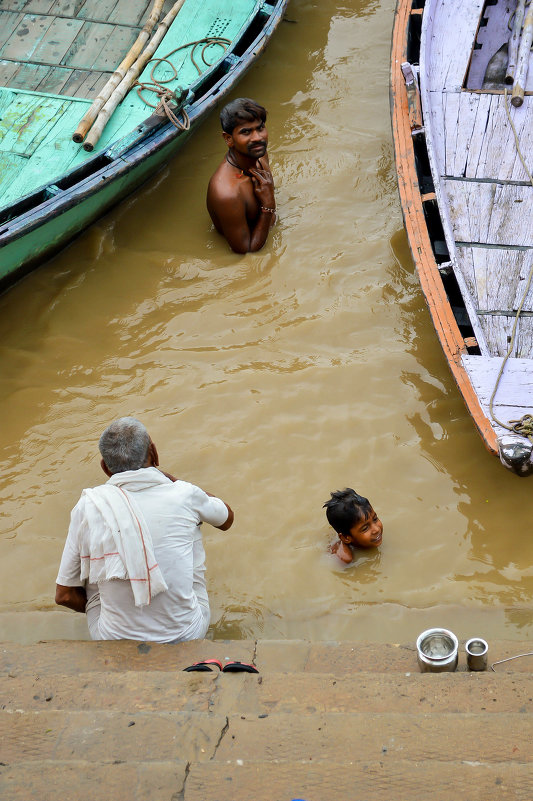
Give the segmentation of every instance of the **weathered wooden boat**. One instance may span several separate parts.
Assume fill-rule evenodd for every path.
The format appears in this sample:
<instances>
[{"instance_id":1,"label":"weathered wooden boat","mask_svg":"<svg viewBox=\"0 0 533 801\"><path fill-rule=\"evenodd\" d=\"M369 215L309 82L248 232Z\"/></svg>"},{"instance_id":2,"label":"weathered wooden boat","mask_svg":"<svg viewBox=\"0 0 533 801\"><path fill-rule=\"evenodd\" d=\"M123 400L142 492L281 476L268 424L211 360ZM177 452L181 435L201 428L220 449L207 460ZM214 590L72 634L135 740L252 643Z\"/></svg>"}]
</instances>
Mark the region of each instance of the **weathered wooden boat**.
<instances>
[{"instance_id":1,"label":"weathered wooden boat","mask_svg":"<svg viewBox=\"0 0 533 801\"><path fill-rule=\"evenodd\" d=\"M225 97L263 49L280 21L289 0L133 0L0 0L0 288L4 288L68 243L78 233L151 176L174 155L205 115ZM114 112L113 103L122 100Z\"/></svg>"},{"instance_id":2,"label":"weathered wooden boat","mask_svg":"<svg viewBox=\"0 0 533 801\"><path fill-rule=\"evenodd\" d=\"M527 73L533 29L533 6L524 12L523 0L476 0L398 0L392 43L391 102L398 184L408 238L421 283L436 331L460 392L488 450L520 476L533 472L533 292L531 288L533 265L533 62Z\"/></svg>"}]
</instances>

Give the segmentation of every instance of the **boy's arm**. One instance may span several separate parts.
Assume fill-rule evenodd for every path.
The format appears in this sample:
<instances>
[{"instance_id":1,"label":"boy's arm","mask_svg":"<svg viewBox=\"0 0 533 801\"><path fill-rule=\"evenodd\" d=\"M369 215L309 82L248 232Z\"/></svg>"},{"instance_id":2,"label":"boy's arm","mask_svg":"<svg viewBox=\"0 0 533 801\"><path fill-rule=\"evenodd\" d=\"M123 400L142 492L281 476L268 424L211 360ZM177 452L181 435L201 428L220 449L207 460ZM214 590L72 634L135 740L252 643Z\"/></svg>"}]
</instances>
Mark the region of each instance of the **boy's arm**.
<instances>
[{"instance_id":1,"label":"boy's arm","mask_svg":"<svg viewBox=\"0 0 533 801\"><path fill-rule=\"evenodd\" d=\"M340 540L334 544L331 548L331 552L335 554L343 563L348 564L353 561L353 555L351 549L345 544Z\"/></svg>"}]
</instances>

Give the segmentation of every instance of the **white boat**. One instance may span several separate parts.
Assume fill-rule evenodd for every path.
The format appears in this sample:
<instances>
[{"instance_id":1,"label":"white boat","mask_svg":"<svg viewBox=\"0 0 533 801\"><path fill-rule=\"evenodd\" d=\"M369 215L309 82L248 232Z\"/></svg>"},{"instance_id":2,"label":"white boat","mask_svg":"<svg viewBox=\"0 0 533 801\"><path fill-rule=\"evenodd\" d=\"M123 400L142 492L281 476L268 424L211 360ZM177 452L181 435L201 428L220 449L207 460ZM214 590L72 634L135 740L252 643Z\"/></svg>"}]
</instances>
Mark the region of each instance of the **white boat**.
<instances>
[{"instance_id":1,"label":"white boat","mask_svg":"<svg viewBox=\"0 0 533 801\"><path fill-rule=\"evenodd\" d=\"M421 283L441 344L461 394L488 450L519 476L533 473L533 187L533 60L530 49L533 36L533 11L512 0L398 0L392 44L391 94L392 116L399 189L407 233Z\"/></svg>"}]
</instances>

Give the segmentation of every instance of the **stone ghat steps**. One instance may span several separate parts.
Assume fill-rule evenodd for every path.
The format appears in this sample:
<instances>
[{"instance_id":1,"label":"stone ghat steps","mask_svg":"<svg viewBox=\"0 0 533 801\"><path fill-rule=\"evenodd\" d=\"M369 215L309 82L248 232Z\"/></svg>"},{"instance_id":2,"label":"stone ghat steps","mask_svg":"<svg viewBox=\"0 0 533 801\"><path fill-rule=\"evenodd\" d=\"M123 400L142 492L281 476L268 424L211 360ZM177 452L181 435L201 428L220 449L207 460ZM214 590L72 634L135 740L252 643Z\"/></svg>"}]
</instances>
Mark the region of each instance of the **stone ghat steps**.
<instances>
[{"instance_id":1,"label":"stone ghat steps","mask_svg":"<svg viewBox=\"0 0 533 801\"><path fill-rule=\"evenodd\" d=\"M206 712L228 714L235 710L248 714L289 713L304 717L324 712L347 713L412 713L415 709L418 714L470 713L474 714L533 713L533 674L456 673L420 674L414 671L392 677L388 674L361 672L356 675L270 673L257 675L216 673L192 673L127 671L109 674L101 672L24 676L11 674L8 680L1 680L0 710L46 713L53 711L123 711L130 714L152 712Z\"/></svg>"},{"instance_id":2,"label":"stone ghat steps","mask_svg":"<svg viewBox=\"0 0 533 801\"><path fill-rule=\"evenodd\" d=\"M530 801L533 771L529 765L489 765L445 762L417 763L407 760L392 762L382 759L368 763L346 759L341 762L308 761L299 763L270 763L247 760L243 763L223 764L215 761L191 764L162 762L145 763L137 760L114 765L81 761L25 764L14 768L2 776L2 799L38 799L42 801L56 801L62 794L71 801L186 801L291 801L298 798L308 801L452 801L458 798L473 801Z\"/></svg>"},{"instance_id":3,"label":"stone ghat steps","mask_svg":"<svg viewBox=\"0 0 533 801\"><path fill-rule=\"evenodd\" d=\"M270 672L331 674L347 676L363 671L387 674L414 671L418 673L415 643L401 644L358 642L326 642L312 643L305 641L269 640L247 641L243 640L225 641L202 640L172 645L162 645L124 641L105 642L75 641L40 642L32 645L24 645L10 642L0 643L0 677L6 674L26 675L59 673L63 675L99 671L107 673L121 671L182 671L185 667L201 660L215 658L223 663L234 660L255 664L263 675ZM489 643L489 663L533 651L533 644L529 642L498 641ZM533 656L509 662L496 668L497 672L533 672ZM459 672L466 671L464 648L460 645Z\"/></svg>"},{"instance_id":4,"label":"stone ghat steps","mask_svg":"<svg viewBox=\"0 0 533 801\"><path fill-rule=\"evenodd\" d=\"M496 666L496 672L469 673L463 668L454 673L420 674L414 647L365 643L245 642L200 642L168 646L133 643L54 642L27 646L0 644L0 798L4 801L53 801L63 794L73 801L289 801L297 797L310 801L451 801L462 795L466 801L532 801L533 792L533 656ZM183 673L183 667L205 658L254 662L261 673ZM489 644L492 661L528 652L529 643L503 642Z\"/></svg>"}]
</instances>

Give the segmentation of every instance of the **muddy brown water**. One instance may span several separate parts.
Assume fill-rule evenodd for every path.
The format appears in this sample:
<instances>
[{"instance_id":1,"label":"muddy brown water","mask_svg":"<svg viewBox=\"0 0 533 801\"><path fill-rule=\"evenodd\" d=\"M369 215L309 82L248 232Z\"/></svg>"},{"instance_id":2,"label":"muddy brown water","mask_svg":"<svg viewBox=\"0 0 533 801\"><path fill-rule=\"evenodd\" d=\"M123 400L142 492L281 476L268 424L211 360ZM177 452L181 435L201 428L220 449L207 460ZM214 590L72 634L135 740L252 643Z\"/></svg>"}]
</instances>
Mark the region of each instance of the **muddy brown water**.
<instances>
[{"instance_id":1,"label":"muddy brown water","mask_svg":"<svg viewBox=\"0 0 533 801\"><path fill-rule=\"evenodd\" d=\"M425 628L442 625L465 637L526 639L530 632L533 588L532 479L516 479L486 453L463 406L440 349L410 260L397 193L389 114L388 81L393 2L294 0L268 49L233 94L257 97L269 110L270 153L277 187L279 222L262 252L235 257L213 231L205 210L205 185L225 150L214 114L162 174L80 237L73 245L0 298L1 537L0 639L86 638L84 617L54 607L54 583L70 512L83 487L101 483L97 439L107 422L129 413L144 420L159 448L162 466L226 499L236 510L236 523L227 534L205 527L212 620L210 636L411 641ZM324 551L331 538L321 507L331 490L350 485L369 497L385 524L382 549L362 554L354 567L341 571Z\"/></svg>"}]
</instances>

